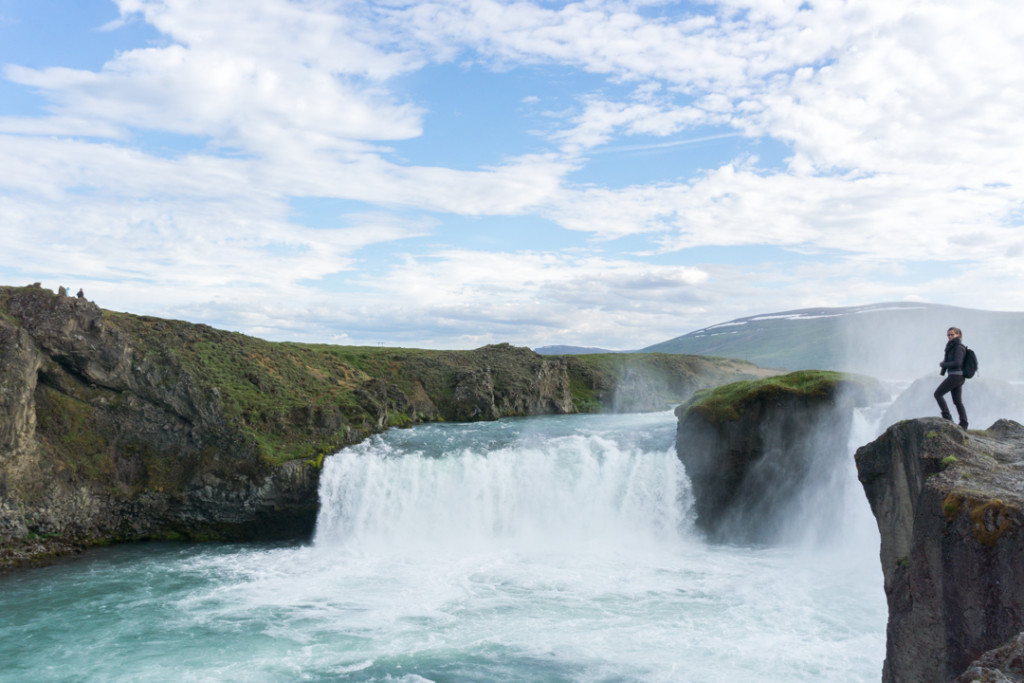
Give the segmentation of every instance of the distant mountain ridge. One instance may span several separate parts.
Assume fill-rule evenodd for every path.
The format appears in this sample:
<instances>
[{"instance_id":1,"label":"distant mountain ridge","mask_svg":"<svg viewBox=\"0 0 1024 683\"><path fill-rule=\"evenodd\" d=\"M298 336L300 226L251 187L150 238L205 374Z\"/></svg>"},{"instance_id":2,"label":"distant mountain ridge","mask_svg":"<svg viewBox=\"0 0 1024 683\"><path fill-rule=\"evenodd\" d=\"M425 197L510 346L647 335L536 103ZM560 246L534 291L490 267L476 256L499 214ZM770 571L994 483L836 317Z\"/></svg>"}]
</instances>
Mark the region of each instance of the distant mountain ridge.
<instances>
[{"instance_id":1,"label":"distant mountain ridge","mask_svg":"<svg viewBox=\"0 0 1024 683\"><path fill-rule=\"evenodd\" d=\"M955 325L963 330L965 343L976 350L981 360L981 375L1011 380L1024 379L1024 313L988 311L925 303L887 302L853 307L810 308L757 315L720 323L641 349L640 353L664 353L718 356L748 361L762 367L792 370L815 369L857 372L885 378L913 379L933 372L937 375L947 328Z\"/></svg>"}]
</instances>

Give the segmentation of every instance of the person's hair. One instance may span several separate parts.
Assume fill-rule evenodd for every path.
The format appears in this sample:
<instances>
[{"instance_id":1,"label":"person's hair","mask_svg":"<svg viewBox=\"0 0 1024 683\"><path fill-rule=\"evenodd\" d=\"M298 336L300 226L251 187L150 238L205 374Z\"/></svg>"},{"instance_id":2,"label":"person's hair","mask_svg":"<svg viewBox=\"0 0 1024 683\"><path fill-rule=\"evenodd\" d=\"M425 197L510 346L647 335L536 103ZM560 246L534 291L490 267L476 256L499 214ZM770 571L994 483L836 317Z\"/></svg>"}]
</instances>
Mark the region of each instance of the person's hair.
<instances>
[{"instance_id":1,"label":"person's hair","mask_svg":"<svg viewBox=\"0 0 1024 683\"><path fill-rule=\"evenodd\" d=\"M958 337L962 337L962 332L960 328L954 327L949 327L947 331L947 335L949 331L950 332L954 332Z\"/></svg>"}]
</instances>

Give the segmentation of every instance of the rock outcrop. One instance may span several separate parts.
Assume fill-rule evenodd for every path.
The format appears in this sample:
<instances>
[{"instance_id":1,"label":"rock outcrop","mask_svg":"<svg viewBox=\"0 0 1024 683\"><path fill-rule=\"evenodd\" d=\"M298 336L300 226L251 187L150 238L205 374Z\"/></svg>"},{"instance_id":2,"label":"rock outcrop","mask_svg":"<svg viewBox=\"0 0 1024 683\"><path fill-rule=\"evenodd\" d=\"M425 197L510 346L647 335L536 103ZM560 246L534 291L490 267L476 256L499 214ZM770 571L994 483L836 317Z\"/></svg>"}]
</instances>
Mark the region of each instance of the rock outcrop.
<instances>
[{"instance_id":1,"label":"rock outcrop","mask_svg":"<svg viewBox=\"0 0 1024 683\"><path fill-rule=\"evenodd\" d=\"M527 349L500 344L469 351L434 351L274 343L189 323L105 311L89 301L35 287L0 287L0 569L97 543L148 538L219 539L298 538L313 532L322 457L381 430L432 421L494 420L501 417L611 410L617 385L628 367L657 367L669 377L647 401L662 409L668 399L683 400L703 385L756 375L758 368L733 361L681 357L619 358L592 363L577 358L543 357Z\"/></svg>"},{"instance_id":2,"label":"rock outcrop","mask_svg":"<svg viewBox=\"0 0 1024 683\"><path fill-rule=\"evenodd\" d=\"M978 662L981 669L1006 660L1019 671L1021 647L1012 643L1024 627L1024 426L1002 419L987 430L966 432L939 417L904 421L890 427L881 437L856 451L856 468L881 532L881 560L889 609L886 658L882 675L884 683L929 683L952 680L987 651L1007 647ZM1007 667L1006 678L982 678L977 680L1018 680Z\"/></svg>"},{"instance_id":3,"label":"rock outcrop","mask_svg":"<svg viewBox=\"0 0 1024 683\"><path fill-rule=\"evenodd\" d=\"M773 378L727 385L698 395L678 409L677 453L692 484L697 524L712 540L739 543L770 543L784 540L795 526L795 518L812 515L819 523L817 528L826 534L842 514L833 474L838 463L849 456L849 440L853 408L884 400L885 394L874 379L829 372L803 371Z\"/></svg>"}]
</instances>

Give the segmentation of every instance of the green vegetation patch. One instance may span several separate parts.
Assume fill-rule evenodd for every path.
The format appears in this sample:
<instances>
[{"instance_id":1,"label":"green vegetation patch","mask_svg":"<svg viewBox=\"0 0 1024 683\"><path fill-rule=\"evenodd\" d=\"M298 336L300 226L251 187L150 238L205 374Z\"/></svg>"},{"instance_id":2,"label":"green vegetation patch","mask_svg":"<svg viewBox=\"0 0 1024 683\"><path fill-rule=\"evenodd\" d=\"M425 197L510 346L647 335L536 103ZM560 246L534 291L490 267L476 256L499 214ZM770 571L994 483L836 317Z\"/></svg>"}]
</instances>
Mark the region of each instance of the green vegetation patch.
<instances>
[{"instance_id":1,"label":"green vegetation patch","mask_svg":"<svg viewBox=\"0 0 1024 683\"><path fill-rule=\"evenodd\" d=\"M833 395L839 382L852 376L832 371L822 371L806 370L773 377L736 382L697 392L685 408L686 412L694 411L699 414L708 422L715 425L728 421L738 420L747 407L756 402L767 402L793 396L824 398Z\"/></svg>"},{"instance_id":2,"label":"green vegetation patch","mask_svg":"<svg viewBox=\"0 0 1024 683\"><path fill-rule=\"evenodd\" d=\"M323 451L332 452L348 441L353 423L360 428L375 419L357 399L356 390L376 375L387 375L388 361L383 349L274 342L179 321L106 312L107 321L128 335L137 354L141 357L153 382L170 392L197 396L231 422L266 462L277 465L294 459L316 459Z\"/></svg>"},{"instance_id":3,"label":"green vegetation patch","mask_svg":"<svg viewBox=\"0 0 1024 683\"><path fill-rule=\"evenodd\" d=\"M91 479L110 482L113 478L114 468L110 446L105 434L97 425L92 407L86 403L42 385L37 392L37 428L52 452L57 455L60 462L76 474Z\"/></svg>"}]
</instances>

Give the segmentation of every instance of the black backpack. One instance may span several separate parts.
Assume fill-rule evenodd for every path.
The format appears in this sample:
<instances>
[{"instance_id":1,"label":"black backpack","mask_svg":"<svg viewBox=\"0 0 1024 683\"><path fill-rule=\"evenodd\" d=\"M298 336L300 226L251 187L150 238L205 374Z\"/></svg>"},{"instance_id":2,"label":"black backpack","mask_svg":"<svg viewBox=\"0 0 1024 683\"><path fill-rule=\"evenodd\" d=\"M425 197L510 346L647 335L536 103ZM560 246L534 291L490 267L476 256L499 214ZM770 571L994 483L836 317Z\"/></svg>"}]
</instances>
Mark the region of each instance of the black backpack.
<instances>
[{"instance_id":1,"label":"black backpack","mask_svg":"<svg viewBox=\"0 0 1024 683\"><path fill-rule=\"evenodd\" d=\"M978 371L978 360L975 352L971 349L965 346L966 349L962 365L963 376L968 379L973 377Z\"/></svg>"}]
</instances>

